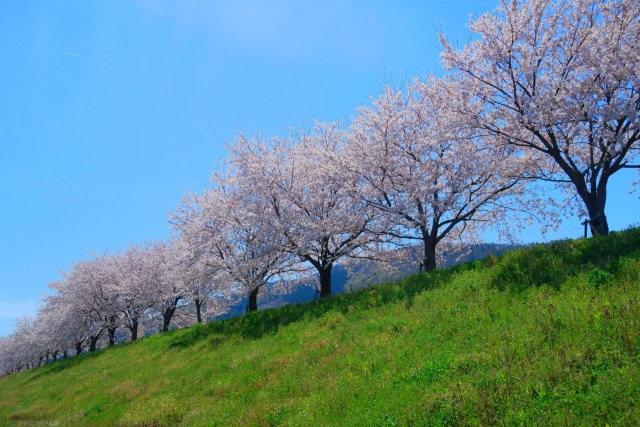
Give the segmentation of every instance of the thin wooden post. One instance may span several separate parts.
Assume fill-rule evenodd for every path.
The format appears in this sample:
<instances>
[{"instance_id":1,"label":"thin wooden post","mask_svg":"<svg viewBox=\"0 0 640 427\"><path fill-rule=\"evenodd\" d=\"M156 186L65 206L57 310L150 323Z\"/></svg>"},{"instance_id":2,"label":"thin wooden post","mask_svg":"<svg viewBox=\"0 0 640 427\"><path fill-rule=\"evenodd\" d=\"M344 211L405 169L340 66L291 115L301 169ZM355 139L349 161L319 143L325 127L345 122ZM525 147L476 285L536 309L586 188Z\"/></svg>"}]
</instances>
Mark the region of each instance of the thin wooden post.
<instances>
[{"instance_id":1,"label":"thin wooden post","mask_svg":"<svg viewBox=\"0 0 640 427\"><path fill-rule=\"evenodd\" d=\"M588 230L588 228L587 227L590 222L591 221L587 219L581 223L584 227L584 238L587 238Z\"/></svg>"}]
</instances>

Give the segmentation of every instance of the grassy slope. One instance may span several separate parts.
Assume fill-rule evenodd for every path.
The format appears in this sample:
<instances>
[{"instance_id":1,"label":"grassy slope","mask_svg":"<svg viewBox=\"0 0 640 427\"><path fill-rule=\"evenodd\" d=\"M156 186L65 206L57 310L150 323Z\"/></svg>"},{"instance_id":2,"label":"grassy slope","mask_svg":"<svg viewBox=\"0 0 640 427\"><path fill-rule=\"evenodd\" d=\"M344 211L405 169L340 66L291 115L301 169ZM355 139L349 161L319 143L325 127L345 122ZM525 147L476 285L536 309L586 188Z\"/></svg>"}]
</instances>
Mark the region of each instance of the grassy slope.
<instances>
[{"instance_id":1,"label":"grassy slope","mask_svg":"<svg viewBox=\"0 0 640 427\"><path fill-rule=\"evenodd\" d=\"M505 255L336 297L323 301L289 306L157 336L0 379L0 425L360 425L433 425L496 424L640 425L640 229L634 229L605 238L562 242L515 251Z\"/></svg>"}]
</instances>

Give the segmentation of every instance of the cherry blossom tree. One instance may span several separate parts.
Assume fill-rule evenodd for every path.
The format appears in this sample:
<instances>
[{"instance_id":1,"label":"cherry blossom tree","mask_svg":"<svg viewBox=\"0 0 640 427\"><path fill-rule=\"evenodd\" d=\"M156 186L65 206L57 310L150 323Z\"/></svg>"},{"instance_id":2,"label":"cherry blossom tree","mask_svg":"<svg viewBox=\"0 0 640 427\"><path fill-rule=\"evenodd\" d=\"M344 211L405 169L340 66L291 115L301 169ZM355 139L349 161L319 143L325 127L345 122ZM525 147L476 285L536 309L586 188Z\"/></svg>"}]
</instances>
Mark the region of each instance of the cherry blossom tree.
<instances>
[{"instance_id":1,"label":"cherry blossom tree","mask_svg":"<svg viewBox=\"0 0 640 427\"><path fill-rule=\"evenodd\" d=\"M159 241L161 242L150 243L146 247L141 249L141 265L139 278L152 296L152 307L158 313L161 318L160 332L167 332L172 320L184 297L184 290L173 276L175 265L175 261L170 243Z\"/></svg>"},{"instance_id":2,"label":"cherry blossom tree","mask_svg":"<svg viewBox=\"0 0 640 427\"><path fill-rule=\"evenodd\" d=\"M89 340L89 351L96 351L98 341L106 331L109 345L115 345L115 332L120 325L122 318L119 312L119 298L118 287L113 276L113 259L107 255L95 256L91 259L77 262L73 265L71 271L62 273L64 280L50 285L50 287L76 308L79 313L83 317Z\"/></svg>"},{"instance_id":3,"label":"cherry blossom tree","mask_svg":"<svg viewBox=\"0 0 640 427\"><path fill-rule=\"evenodd\" d=\"M496 11L484 14L471 23L470 28L478 35L462 49L456 49L441 35L444 49L442 55L443 63L473 96L474 101L482 107L478 110L471 108L464 111L473 121L474 126L496 136L498 143L516 147L533 167L521 175L527 178L552 182L580 201L579 211L588 214L593 235L608 233L609 228L605 212L609 179L624 168L639 168L640 110L640 2L633 0L502 0Z\"/></svg>"},{"instance_id":4,"label":"cherry blossom tree","mask_svg":"<svg viewBox=\"0 0 640 427\"><path fill-rule=\"evenodd\" d=\"M142 317L146 315L153 305L154 301L153 287L148 282L146 251L134 244L121 253L112 254L112 279L118 293L118 310L121 314L121 325L130 332L131 341L137 341Z\"/></svg>"},{"instance_id":5,"label":"cherry blossom tree","mask_svg":"<svg viewBox=\"0 0 640 427\"><path fill-rule=\"evenodd\" d=\"M469 130L457 114L453 104L464 103L464 97L456 83L445 79L430 78L424 81L416 80L407 88L407 93L388 87L367 107L361 107L352 126L346 159L348 165L360 182L361 196L368 204L382 211L387 217L383 232L402 241L420 241L423 249L423 258L420 267L428 271L436 269L436 250L441 242L449 243L477 238L480 230L503 219L509 208L515 211L524 188L515 176L517 159L511 157L509 148L489 146L485 137Z\"/></svg>"},{"instance_id":6,"label":"cherry blossom tree","mask_svg":"<svg viewBox=\"0 0 640 427\"><path fill-rule=\"evenodd\" d=\"M40 346L40 338L36 333L36 319L25 316L16 321L13 334L9 342L12 347L10 350L13 366L13 372L35 368L41 364L43 359L43 355Z\"/></svg>"},{"instance_id":7,"label":"cherry blossom tree","mask_svg":"<svg viewBox=\"0 0 640 427\"><path fill-rule=\"evenodd\" d=\"M181 287L184 291L185 296L195 307L196 323L202 323L203 317L220 315L227 311L229 302L225 297L221 284L225 279L221 271L220 264L216 262L207 262L207 258L201 255L200 251L201 247L192 244L182 236L172 240L175 267L173 275L173 279L179 282Z\"/></svg>"},{"instance_id":8,"label":"cherry blossom tree","mask_svg":"<svg viewBox=\"0 0 640 427\"><path fill-rule=\"evenodd\" d=\"M230 152L228 163L236 170L243 187L253 189L264 205L262 215L271 217L278 228L278 233L286 238L285 250L303 261L308 263L318 272L321 297L331 296L331 273L333 265L340 259L362 255L377 241L377 236L368 233L368 226L374 221L375 212L354 194L355 183L344 173L339 161L345 142L344 131L335 123L323 124L319 123L312 132L304 132L285 138L273 138L269 143L258 136L250 139L241 134L229 148Z\"/></svg>"},{"instance_id":9,"label":"cherry blossom tree","mask_svg":"<svg viewBox=\"0 0 640 427\"><path fill-rule=\"evenodd\" d=\"M59 298L52 297L47 299L46 302L39 307L36 318L34 329L35 335L39 337L38 344L41 356L45 361L49 359L56 361L59 356L67 357L71 344L75 337L69 327L73 325L72 319L67 319L67 315L70 307L61 303ZM66 321L71 320L70 325Z\"/></svg>"},{"instance_id":10,"label":"cherry blossom tree","mask_svg":"<svg viewBox=\"0 0 640 427\"><path fill-rule=\"evenodd\" d=\"M78 356L89 343L89 337L87 323L88 319L83 316L81 312L73 303L73 301L65 299L62 295L55 293L44 298L44 310L51 312L53 316L52 322L49 333L58 335L61 340L63 349L71 351Z\"/></svg>"},{"instance_id":11,"label":"cherry blossom tree","mask_svg":"<svg viewBox=\"0 0 640 427\"><path fill-rule=\"evenodd\" d=\"M14 332L10 336L0 337L0 376L9 375L17 371L18 360L19 356L16 351L16 338Z\"/></svg>"},{"instance_id":12,"label":"cherry blossom tree","mask_svg":"<svg viewBox=\"0 0 640 427\"><path fill-rule=\"evenodd\" d=\"M195 260L208 270L216 272L218 280L214 289L215 293L231 298L234 293L239 292L248 298L247 311L257 311L257 299L259 290L272 280L290 270L291 264L283 249L285 242L284 236L280 235L264 213L263 205L253 195L251 189L237 185L237 176L217 174L213 178L213 188L208 188L200 195L193 194L186 197L174 216L174 224L196 255Z\"/></svg>"}]
</instances>

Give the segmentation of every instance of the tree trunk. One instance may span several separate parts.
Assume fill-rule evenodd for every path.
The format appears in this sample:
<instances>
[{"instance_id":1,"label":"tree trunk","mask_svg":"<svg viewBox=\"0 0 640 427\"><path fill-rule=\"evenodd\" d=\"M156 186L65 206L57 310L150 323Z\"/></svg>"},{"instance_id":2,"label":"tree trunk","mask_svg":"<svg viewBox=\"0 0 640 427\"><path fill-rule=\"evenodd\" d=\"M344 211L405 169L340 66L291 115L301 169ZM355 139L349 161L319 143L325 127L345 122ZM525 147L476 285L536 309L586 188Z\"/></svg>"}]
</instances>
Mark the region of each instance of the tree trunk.
<instances>
[{"instance_id":1,"label":"tree trunk","mask_svg":"<svg viewBox=\"0 0 640 427\"><path fill-rule=\"evenodd\" d=\"M111 346L115 345L115 336L116 328L112 327L108 327L107 329L108 335L109 346Z\"/></svg>"},{"instance_id":2,"label":"tree trunk","mask_svg":"<svg viewBox=\"0 0 640 427\"><path fill-rule=\"evenodd\" d=\"M89 350L89 352L94 352L96 351L97 343L99 339L99 336L95 337L90 337Z\"/></svg>"},{"instance_id":3,"label":"tree trunk","mask_svg":"<svg viewBox=\"0 0 640 427\"><path fill-rule=\"evenodd\" d=\"M435 270L437 268L436 257L436 244L435 239L429 237L423 240L423 258L420 264L420 272L427 272Z\"/></svg>"},{"instance_id":4,"label":"tree trunk","mask_svg":"<svg viewBox=\"0 0 640 427\"><path fill-rule=\"evenodd\" d=\"M578 194L582 200L589 216L587 220L591 231L592 236L607 235L609 232L609 228L605 213L605 209L607 197L607 185L609 177L603 173L598 183L593 182L589 183L585 182L582 176L578 176L578 178L572 177L572 181Z\"/></svg>"},{"instance_id":5,"label":"tree trunk","mask_svg":"<svg viewBox=\"0 0 640 427\"><path fill-rule=\"evenodd\" d=\"M248 312L257 311L257 298L259 290L259 287L255 288L249 292L248 297L248 304L246 310Z\"/></svg>"},{"instance_id":6,"label":"tree trunk","mask_svg":"<svg viewBox=\"0 0 640 427\"><path fill-rule=\"evenodd\" d=\"M54 363L56 360L57 362L58 356L59 351L57 350L52 353Z\"/></svg>"},{"instance_id":7,"label":"tree trunk","mask_svg":"<svg viewBox=\"0 0 640 427\"><path fill-rule=\"evenodd\" d=\"M169 329L170 322L175 312L176 307L171 307L173 308L166 309L163 313L163 321L162 332L167 332Z\"/></svg>"},{"instance_id":8,"label":"tree trunk","mask_svg":"<svg viewBox=\"0 0 640 427\"><path fill-rule=\"evenodd\" d=\"M604 212L604 206L601 206L605 203L598 203L597 201L593 203L586 203L589 216L589 224L592 236L607 235L609 232L609 228L607 219Z\"/></svg>"},{"instance_id":9,"label":"tree trunk","mask_svg":"<svg viewBox=\"0 0 640 427\"><path fill-rule=\"evenodd\" d=\"M201 310L201 309L203 302L202 300L196 298L194 302L195 302L196 309L197 323L202 323Z\"/></svg>"},{"instance_id":10,"label":"tree trunk","mask_svg":"<svg viewBox=\"0 0 640 427\"><path fill-rule=\"evenodd\" d=\"M328 263L323 268L319 269L320 287L320 294L321 298L330 296L332 292L331 285L331 274L333 263Z\"/></svg>"},{"instance_id":11,"label":"tree trunk","mask_svg":"<svg viewBox=\"0 0 640 427\"><path fill-rule=\"evenodd\" d=\"M133 342L137 340L138 336L138 318L134 319L133 318L130 330L131 334L131 341Z\"/></svg>"},{"instance_id":12,"label":"tree trunk","mask_svg":"<svg viewBox=\"0 0 640 427\"><path fill-rule=\"evenodd\" d=\"M77 356L81 354L83 348L82 341L81 342L77 342L75 345L76 355Z\"/></svg>"}]
</instances>

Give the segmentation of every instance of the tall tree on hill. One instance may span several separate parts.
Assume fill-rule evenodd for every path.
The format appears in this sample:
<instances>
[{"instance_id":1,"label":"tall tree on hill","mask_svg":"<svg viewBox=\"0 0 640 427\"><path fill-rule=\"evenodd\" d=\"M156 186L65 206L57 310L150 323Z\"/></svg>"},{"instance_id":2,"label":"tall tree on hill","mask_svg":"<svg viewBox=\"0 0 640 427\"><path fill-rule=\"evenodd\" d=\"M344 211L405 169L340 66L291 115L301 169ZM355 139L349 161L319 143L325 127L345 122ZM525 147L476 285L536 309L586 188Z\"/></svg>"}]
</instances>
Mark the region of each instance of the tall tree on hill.
<instances>
[{"instance_id":1,"label":"tall tree on hill","mask_svg":"<svg viewBox=\"0 0 640 427\"><path fill-rule=\"evenodd\" d=\"M581 201L580 211L588 215L593 235L608 234L609 228L605 212L609 179L624 168L639 168L640 114L640 2L633 0L502 0L496 11L483 14L469 26L479 36L460 50L455 50L442 35L442 61L473 95L473 99L482 109L469 108L463 111L472 121L474 126L496 136L498 143L515 147L535 168L522 174L525 178L542 180L554 183Z\"/></svg>"},{"instance_id":2,"label":"tall tree on hill","mask_svg":"<svg viewBox=\"0 0 640 427\"><path fill-rule=\"evenodd\" d=\"M429 271L437 268L436 251L442 244L475 239L482 227L502 221L509 209L516 210L523 193L523 186L515 176L518 159L512 157L509 148L489 146L485 138L464 126L453 105L465 102L463 93L453 81L431 78L424 81L415 80L407 89L407 94L389 87L369 106L360 108L351 129L347 153L343 160L359 182L360 195L367 204L384 213L387 219L381 232L403 241L420 241L423 251L423 258L419 268Z\"/></svg>"},{"instance_id":3,"label":"tall tree on hill","mask_svg":"<svg viewBox=\"0 0 640 427\"><path fill-rule=\"evenodd\" d=\"M43 355L39 343L41 338L36 333L36 319L25 316L15 321L14 331L7 343L11 345L9 351L12 361L12 371L15 372L35 368L41 364Z\"/></svg>"},{"instance_id":4,"label":"tall tree on hill","mask_svg":"<svg viewBox=\"0 0 640 427\"><path fill-rule=\"evenodd\" d=\"M122 319L118 310L119 296L117 287L112 276L112 261L106 254L74 263L70 271L63 273L64 280L50 285L54 289L66 300L77 308L78 314L83 317L87 333L89 337L89 351L95 351L99 340L106 331L109 345L115 344L115 332L120 325Z\"/></svg>"},{"instance_id":5,"label":"tall tree on hill","mask_svg":"<svg viewBox=\"0 0 640 427\"><path fill-rule=\"evenodd\" d=\"M180 284L173 276L176 263L175 257L170 244L166 242L161 241L149 244L141 250L142 254L142 264L141 273L139 277L145 285L153 299L151 306L155 312L161 319L160 332L167 332L174 317L184 297L185 291Z\"/></svg>"},{"instance_id":6,"label":"tall tree on hill","mask_svg":"<svg viewBox=\"0 0 640 427\"><path fill-rule=\"evenodd\" d=\"M185 298L195 307L196 323L202 323L204 314L213 316L224 313L227 308L225 304L227 301L220 285L224 279L220 273L220 265L215 263L207 263L205 257L199 256L199 249L183 236L174 238L171 242L174 266L172 273L172 278L184 292Z\"/></svg>"},{"instance_id":7,"label":"tall tree on hill","mask_svg":"<svg viewBox=\"0 0 640 427\"><path fill-rule=\"evenodd\" d=\"M45 297L41 312L48 312L53 315L50 321L48 334L55 335L61 340L61 350L66 351L70 354L79 355L88 344L89 340L87 324L87 320L73 303L73 301L68 299L62 294L55 292L56 287L65 285L58 283L50 285L50 289L54 290L54 293Z\"/></svg>"},{"instance_id":8,"label":"tall tree on hill","mask_svg":"<svg viewBox=\"0 0 640 427\"><path fill-rule=\"evenodd\" d=\"M235 293L240 292L247 298L247 311L256 311L259 290L278 276L285 274L291 269L290 259L283 250L285 242L284 237L276 231L270 217L263 215L263 206L253 193L254 189L238 185L238 176L233 172L225 176L218 174L213 177L214 187L207 189L201 194L187 196L174 216L173 220L183 239L187 242L195 256L194 262L203 264L203 268L216 273L218 279L212 292L230 297Z\"/></svg>"},{"instance_id":9,"label":"tall tree on hill","mask_svg":"<svg viewBox=\"0 0 640 427\"><path fill-rule=\"evenodd\" d=\"M34 331L35 335L39 337L37 347L44 361L50 360L55 361L60 357L65 357L68 353L70 346L69 337L67 333L66 317L69 308L59 304L52 304L53 300L49 299L46 303L40 306L37 313Z\"/></svg>"},{"instance_id":10,"label":"tall tree on hill","mask_svg":"<svg viewBox=\"0 0 640 427\"><path fill-rule=\"evenodd\" d=\"M318 273L321 297L331 296L331 272L336 261L348 257L360 256L368 247L377 241L377 236L368 233L368 228L375 219L375 211L354 195L354 183L340 167L339 161L345 142L344 132L335 123L317 124L313 131L284 138L273 138L269 143L256 136L252 140L240 134L230 149L229 164L236 169L244 187L251 188L261 199L265 207L263 214L271 217L278 228L278 233L285 237L287 251L301 260L310 264Z\"/></svg>"},{"instance_id":11,"label":"tall tree on hill","mask_svg":"<svg viewBox=\"0 0 640 427\"><path fill-rule=\"evenodd\" d=\"M0 376L8 375L17 371L18 361L21 355L17 354L15 330L11 335L0 337Z\"/></svg>"},{"instance_id":12,"label":"tall tree on hill","mask_svg":"<svg viewBox=\"0 0 640 427\"><path fill-rule=\"evenodd\" d=\"M154 300L153 287L149 285L146 259L147 253L145 248L134 245L122 252L111 255L112 261L112 279L118 290L118 309L121 314L123 327L129 331L132 342L138 339L140 324L143 317L153 305Z\"/></svg>"}]
</instances>

